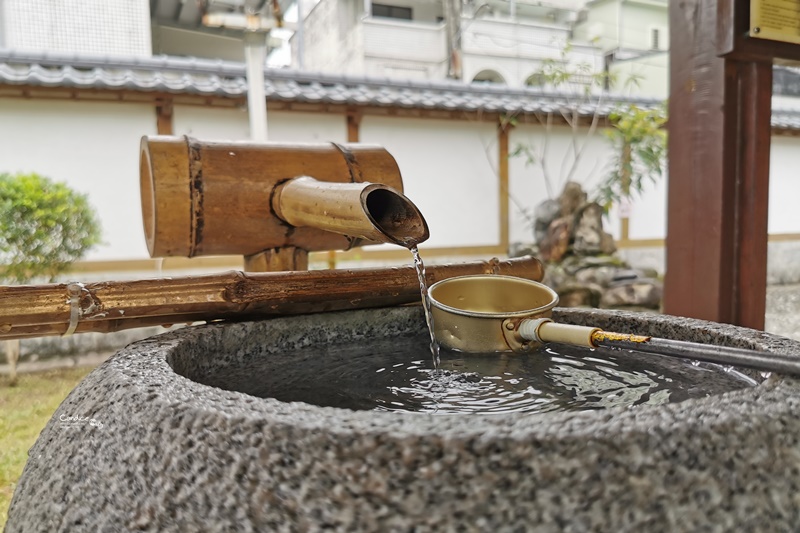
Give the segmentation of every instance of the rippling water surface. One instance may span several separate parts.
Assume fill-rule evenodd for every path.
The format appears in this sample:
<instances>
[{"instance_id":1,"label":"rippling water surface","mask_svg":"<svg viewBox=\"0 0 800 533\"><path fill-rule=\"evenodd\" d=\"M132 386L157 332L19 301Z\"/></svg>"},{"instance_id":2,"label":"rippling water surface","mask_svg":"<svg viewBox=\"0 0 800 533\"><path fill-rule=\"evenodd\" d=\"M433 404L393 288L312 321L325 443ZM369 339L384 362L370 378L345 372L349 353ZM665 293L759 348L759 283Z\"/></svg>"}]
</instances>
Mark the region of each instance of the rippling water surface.
<instances>
[{"instance_id":1,"label":"rippling water surface","mask_svg":"<svg viewBox=\"0 0 800 533\"><path fill-rule=\"evenodd\" d=\"M440 370L434 370L429 347L430 340L422 335L378 341L362 345L316 348L276 355L248 357L245 363L208 376L202 380L206 384L261 397L348 409L448 414L461 413L497 413L600 409L613 406L654 405L704 397L754 385L755 381L735 371L708 364L691 364L685 361L639 353L588 349L557 345L532 354L463 354L442 349Z\"/></svg>"}]
</instances>

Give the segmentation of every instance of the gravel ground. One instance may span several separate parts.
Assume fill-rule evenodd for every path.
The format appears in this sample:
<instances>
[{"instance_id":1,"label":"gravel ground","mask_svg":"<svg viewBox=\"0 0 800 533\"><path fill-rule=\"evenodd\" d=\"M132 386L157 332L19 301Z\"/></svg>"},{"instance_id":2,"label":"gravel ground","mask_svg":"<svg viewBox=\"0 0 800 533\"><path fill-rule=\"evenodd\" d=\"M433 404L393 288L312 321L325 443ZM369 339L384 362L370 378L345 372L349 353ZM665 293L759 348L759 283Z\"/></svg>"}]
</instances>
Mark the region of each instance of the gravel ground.
<instances>
[{"instance_id":1,"label":"gravel ground","mask_svg":"<svg viewBox=\"0 0 800 533\"><path fill-rule=\"evenodd\" d=\"M768 287L767 292L765 327L766 331L797 340L800 340L800 285L775 285Z\"/></svg>"}]
</instances>

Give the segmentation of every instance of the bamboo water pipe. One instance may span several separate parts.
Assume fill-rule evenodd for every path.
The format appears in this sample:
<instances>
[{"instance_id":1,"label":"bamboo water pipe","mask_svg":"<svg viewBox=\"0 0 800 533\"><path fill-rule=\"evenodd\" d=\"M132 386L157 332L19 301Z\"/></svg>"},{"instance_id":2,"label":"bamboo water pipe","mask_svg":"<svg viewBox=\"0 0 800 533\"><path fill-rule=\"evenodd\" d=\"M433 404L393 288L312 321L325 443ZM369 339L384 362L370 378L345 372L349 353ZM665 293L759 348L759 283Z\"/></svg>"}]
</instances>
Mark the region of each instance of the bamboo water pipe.
<instances>
[{"instance_id":1,"label":"bamboo water pipe","mask_svg":"<svg viewBox=\"0 0 800 533\"><path fill-rule=\"evenodd\" d=\"M245 319L341 310L392 306L420 302L419 282L414 267L410 266L388 268L283 272L248 274L236 271L211 275L115 282L51 284L31 286L0 286L0 339L26 338L88 332L112 332L131 328L223 319ZM504 261L496 260L430 266L426 270L428 284L452 277L485 273L503 274L539 281L543 275L542 264L532 256Z\"/></svg>"},{"instance_id":2,"label":"bamboo water pipe","mask_svg":"<svg viewBox=\"0 0 800 533\"><path fill-rule=\"evenodd\" d=\"M403 186L398 166L392 156L382 147L360 144L288 144L240 142L206 142L188 137L144 136L140 147L140 180L143 220L147 245L151 256L255 255L268 250L295 249L302 252L347 249L364 244L387 242L410 247L426 240L429 235L427 224L416 206L402 194Z\"/></svg>"}]
</instances>

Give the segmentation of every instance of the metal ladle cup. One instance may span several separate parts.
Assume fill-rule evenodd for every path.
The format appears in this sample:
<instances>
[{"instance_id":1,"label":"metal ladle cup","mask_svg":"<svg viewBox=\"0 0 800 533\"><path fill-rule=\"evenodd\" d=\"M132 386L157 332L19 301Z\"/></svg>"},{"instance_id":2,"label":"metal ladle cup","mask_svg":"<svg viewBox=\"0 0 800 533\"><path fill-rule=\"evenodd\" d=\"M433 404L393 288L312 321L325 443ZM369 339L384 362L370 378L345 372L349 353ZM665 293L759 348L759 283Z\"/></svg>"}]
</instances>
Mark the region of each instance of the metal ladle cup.
<instances>
[{"instance_id":1,"label":"metal ladle cup","mask_svg":"<svg viewBox=\"0 0 800 533\"><path fill-rule=\"evenodd\" d=\"M434 335L439 344L450 349L465 352L479 353L508 351L525 352L541 344L534 339L523 339L519 333L519 326L525 320L549 318L558 302L558 295L550 288L538 282L509 276L484 274L449 278L433 284L428 290L434 326Z\"/></svg>"},{"instance_id":2,"label":"metal ladle cup","mask_svg":"<svg viewBox=\"0 0 800 533\"><path fill-rule=\"evenodd\" d=\"M625 349L660 355L727 365L733 365L800 376L800 357L645 336L607 332L599 328L556 323L551 320L552 311L558 302L558 296L550 287L534 281L504 275L471 275L446 279L433 284L428 290L434 327L434 336L440 345L452 350L471 353L506 352L527 352L551 342L597 348Z\"/></svg>"}]
</instances>

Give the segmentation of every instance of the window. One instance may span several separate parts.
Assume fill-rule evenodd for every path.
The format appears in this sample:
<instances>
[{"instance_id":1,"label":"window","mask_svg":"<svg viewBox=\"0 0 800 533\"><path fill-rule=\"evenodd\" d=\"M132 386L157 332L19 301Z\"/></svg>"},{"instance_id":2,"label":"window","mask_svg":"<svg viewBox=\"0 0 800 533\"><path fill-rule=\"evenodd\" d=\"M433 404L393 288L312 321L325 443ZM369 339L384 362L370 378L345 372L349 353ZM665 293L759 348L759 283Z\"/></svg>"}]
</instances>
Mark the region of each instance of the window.
<instances>
[{"instance_id":1,"label":"window","mask_svg":"<svg viewBox=\"0 0 800 533\"><path fill-rule=\"evenodd\" d=\"M492 70L483 70L476 74L471 83L486 83L505 84L504 78L498 73Z\"/></svg>"},{"instance_id":2,"label":"window","mask_svg":"<svg viewBox=\"0 0 800 533\"><path fill-rule=\"evenodd\" d=\"M371 8L372 10L372 16L377 17L389 18L405 20L412 20L412 8L408 7L403 7L380 4L373 3Z\"/></svg>"},{"instance_id":3,"label":"window","mask_svg":"<svg viewBox=\"0 0 800 533\"><path fill-rule=\"evenodd\" d=\"M545 76L540 73L534 73L527 78L525 82L525 86L538 87L544 87L546 83Z\"/></svg>"},{"instance_id":4,"label":"window","mask_svg":"<svg viewBox=\"0 0 800 533\"><path fill-rule=\"evenodd\" d=\"M650 46L651 50L660 50L660 34L659 29L655 28L651 28L650 42Z\"/></svg>"}]
</instances>

